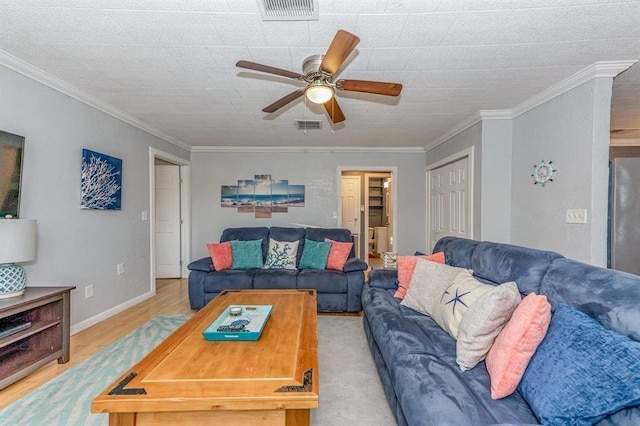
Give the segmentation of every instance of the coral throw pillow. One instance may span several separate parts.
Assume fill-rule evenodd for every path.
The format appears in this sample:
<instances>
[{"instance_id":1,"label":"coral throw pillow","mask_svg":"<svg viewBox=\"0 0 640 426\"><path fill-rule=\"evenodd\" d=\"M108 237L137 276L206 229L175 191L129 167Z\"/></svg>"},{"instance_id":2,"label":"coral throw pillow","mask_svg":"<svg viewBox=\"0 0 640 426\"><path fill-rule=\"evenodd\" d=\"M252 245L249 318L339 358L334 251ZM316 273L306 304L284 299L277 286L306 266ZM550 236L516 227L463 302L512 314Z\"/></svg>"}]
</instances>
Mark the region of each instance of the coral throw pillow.
<instances>
[{"instance_id":1,"label":"coral throw pillow","mask_svg":"<svg viewBox=\"0 0 640 426\"><path fill-rule=\"evenodd\" d=\"M394 297L403 299L409 286L416 264L417 259L420 258L441 264L445 264L445 259L444 252L438 252L431 255L419 256L398 256L397 264L398 270L398 283L399 281L398 289L394 295Z\"/></svg>"},{"instance_id":2,"label":"coral throw pillow","mask_svg":"<svg viewBox=\"0 0 640 426\"><path fill-rule=\"evenodd\" d=\"M212 259L213 264L216 271L219 271L231 268L233 263L231 243L229 241L221 243L207 244L207 248Z\"/></svg>"},{"instance_id":3,"label":"coral throw pillow","mask_svg":"<svg viewBox=\"0 0 640 426\"><path fill-rule=\"evenodd\" d=\"M551 317L551 306L548 302L546 296L530 293L522 301L516 309L508 323L496 339L486 358L486 366L490 376L491 384L491 399L500 399L512 394L516 389L531 358L547 333Z\"/></svg>"},{"instance_id":4,"label":"coral throw pillow","mask_svg":"<svg viewBox=\"0 0 640 426\"><path fill-rule=\"evenodd\" d=\"M353 247L353 243L349 242L339 242L331 240L332 239L325 238L325 242L331 242L331 246L327 262L326 269L332 269L342 271L351 251Z\"/></svg>"}]
</instances>

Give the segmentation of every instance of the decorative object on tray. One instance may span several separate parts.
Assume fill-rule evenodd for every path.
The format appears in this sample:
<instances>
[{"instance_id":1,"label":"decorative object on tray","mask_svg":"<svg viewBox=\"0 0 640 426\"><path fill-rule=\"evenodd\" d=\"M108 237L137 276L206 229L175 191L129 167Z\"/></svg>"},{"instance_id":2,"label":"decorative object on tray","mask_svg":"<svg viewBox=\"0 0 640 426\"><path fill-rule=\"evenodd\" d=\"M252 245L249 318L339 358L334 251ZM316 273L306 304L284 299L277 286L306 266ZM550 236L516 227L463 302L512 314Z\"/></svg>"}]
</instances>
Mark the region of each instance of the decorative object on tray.
<instances>
[{"instance_id":1,"label":"decorative object on tray","mask_svg":"<svg viewBox=\"0 0 640 426\"><path fill-rule=\"evenodd\" d=\"M24 269L15 263L34 261L36 257L37 228L37 224L36 220L30 219L0 219L0 234L2 237L0 240L0 299L23 295L26 284Z\"/></svg>"},{"instance_id":2,"label":"decorative object on tray","mask_svg":"<svg viewBox=\"0 0 640 426\"><path fill-rule=\"evenodd\" d=\"M206 340L217 341L239 340L248 341L253 341L258 340L273 309L273 305L229 305L202 334Z\"/></svg>"},{"instance_id":3,"label":"decorative object on tray","mask_svg":"<svg viewBox=\"0 0 640 426\"><path fill-rule=\"evenodd\" d=\"M389 252L384 252L383 255L383 269L396 269L397 267L397 261L398 257L397 253Z\"/></svg>"},{"instance_id":4,"label":"decorative object on tray","mask_svg":"<svg viewBox=\"0 0 640 426\"><path fill-rule=\"evenodd\" d=\"M122 186L122 160L120 159L86 149L83 149L82 156L81 199L81 209L121 210Z\"/></svg>"},{"instance_id":5,"label":"decorative object on tray","mask_svg":"<svg viewBox=\"0 0 640 426\"><path fill-rule=\"evenodd\" d=\"M553 165L553 161L549 161L548 163L545 163L545 160L541 160L540 164L533 165L534 171L531 176L534 178L534 184L540 184L543 188L547 182L553 182L552 174L557 171Z\"/></svg>"}]
</instances>

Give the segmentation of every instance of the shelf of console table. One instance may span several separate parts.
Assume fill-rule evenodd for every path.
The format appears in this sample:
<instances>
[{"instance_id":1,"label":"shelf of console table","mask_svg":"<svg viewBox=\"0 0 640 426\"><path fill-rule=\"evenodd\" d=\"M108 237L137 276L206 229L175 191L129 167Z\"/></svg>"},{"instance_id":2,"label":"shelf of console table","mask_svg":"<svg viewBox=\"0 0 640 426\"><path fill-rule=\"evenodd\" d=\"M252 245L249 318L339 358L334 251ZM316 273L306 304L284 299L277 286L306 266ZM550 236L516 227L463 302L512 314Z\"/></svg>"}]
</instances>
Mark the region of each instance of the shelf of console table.
<instances>
[{"instance_id":1,"label":"shelf of console table","mask_svg":"<svg viewBox=\"0 0 640 426\"><path fill-rule=\"evenodd\" d=\"M5 388L46 364L57 359L58 363L66 363L69 359L70 327L70 292L76 287L27 287L23 295L6 299L0 299L0 330L10 325L31 323L28 328L0 338L0 390Z\"/></svg>"}]
</instances>

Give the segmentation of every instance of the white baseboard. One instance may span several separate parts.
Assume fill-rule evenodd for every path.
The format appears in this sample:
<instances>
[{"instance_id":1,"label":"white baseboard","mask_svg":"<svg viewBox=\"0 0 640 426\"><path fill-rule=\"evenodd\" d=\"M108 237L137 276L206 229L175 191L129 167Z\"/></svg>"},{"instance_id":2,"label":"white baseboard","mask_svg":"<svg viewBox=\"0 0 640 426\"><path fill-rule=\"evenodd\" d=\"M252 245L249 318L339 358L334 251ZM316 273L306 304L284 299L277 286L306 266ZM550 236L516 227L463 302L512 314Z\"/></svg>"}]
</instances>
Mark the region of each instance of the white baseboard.
<instances>
[{"instance_id":1,"label":"white baseboard","mask_svg":"<svg viewBox=\"0 0 640 426\"><path fill-rule=\"evenodd\" d=\"M80 322L71 326L70 331L71 335L75 334L123 311L156 295L155 292L150 291L135 298L107 310L97 315Z\"/></svg>"}]
</instances>

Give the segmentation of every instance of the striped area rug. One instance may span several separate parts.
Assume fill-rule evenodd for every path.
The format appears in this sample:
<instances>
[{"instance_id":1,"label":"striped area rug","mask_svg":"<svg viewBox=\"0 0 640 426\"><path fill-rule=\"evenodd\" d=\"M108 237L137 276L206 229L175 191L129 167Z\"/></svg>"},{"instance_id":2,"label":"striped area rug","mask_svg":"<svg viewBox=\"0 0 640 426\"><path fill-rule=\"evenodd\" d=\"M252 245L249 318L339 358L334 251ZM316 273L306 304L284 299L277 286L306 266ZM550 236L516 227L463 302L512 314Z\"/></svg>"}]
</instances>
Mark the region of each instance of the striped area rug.
<instances>
[{"instance_id":1,"label":"striped area rug","mask_svg":"<svg viewBox=\"0 0 640 426\"><path fill-rule=\"evenodd\" d=\"M151 320L127 335L51 380L36 390L0 411L0 425L19 425L32 426L37 425L58 426L81 425L108 425L108 415L90 413L91 400L141 359L187 320L190 316L162 315Z\"/></svg>"},{"instance_id":2,"label":"striped area rug","mask_svg":"<svg viewBox=\"0 0 640 426\"><path fill-rule=\"evenodd\" d=\"M108 414L91 414L90 409L92 399L112 383L187 320L189 316L162 315L155 318L109 346L0 411L0 426L63 426L108 425ZM318 316L319 367L320 373L320 408L311 411L311 423L316 426L332 426L346 424L353 426L392 426L396 424L387 402L372 358L367 345L361 317L337 316Z\"/></svg>"}]
</instances>

